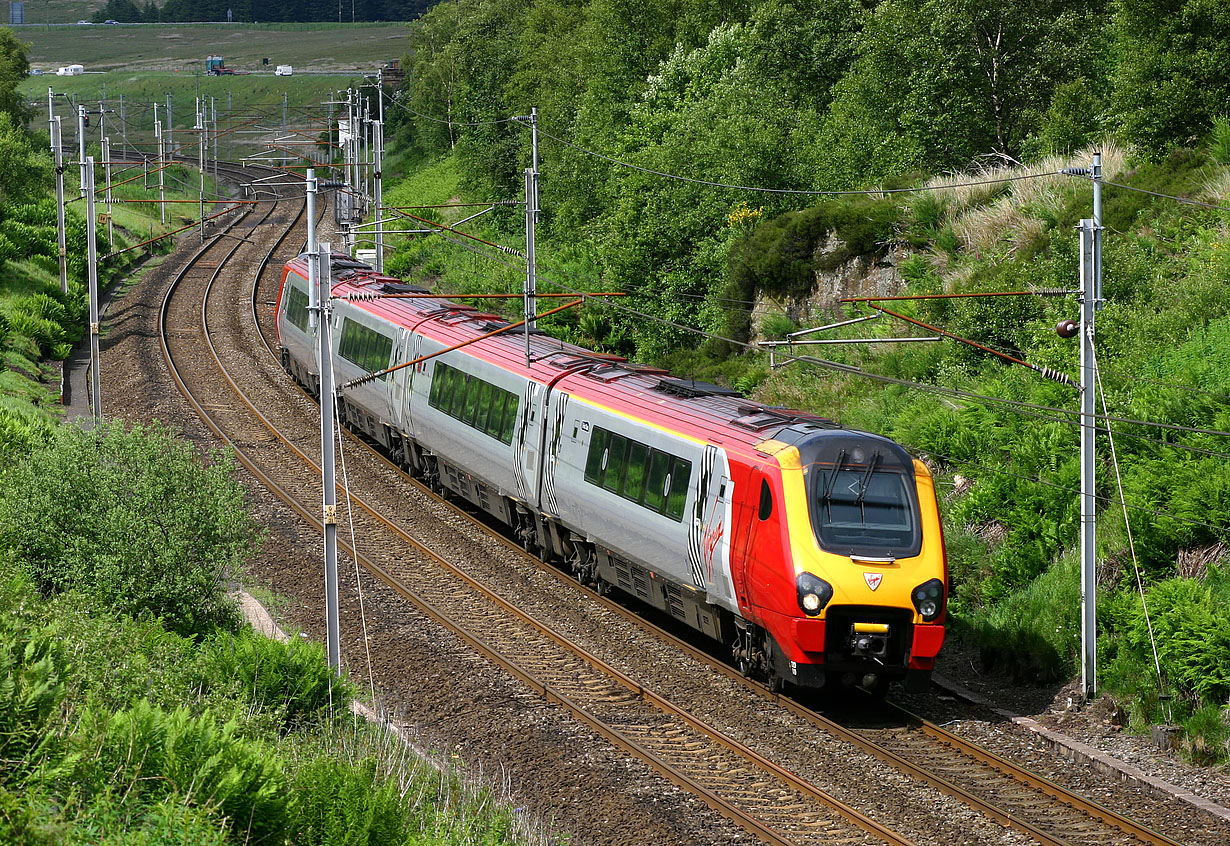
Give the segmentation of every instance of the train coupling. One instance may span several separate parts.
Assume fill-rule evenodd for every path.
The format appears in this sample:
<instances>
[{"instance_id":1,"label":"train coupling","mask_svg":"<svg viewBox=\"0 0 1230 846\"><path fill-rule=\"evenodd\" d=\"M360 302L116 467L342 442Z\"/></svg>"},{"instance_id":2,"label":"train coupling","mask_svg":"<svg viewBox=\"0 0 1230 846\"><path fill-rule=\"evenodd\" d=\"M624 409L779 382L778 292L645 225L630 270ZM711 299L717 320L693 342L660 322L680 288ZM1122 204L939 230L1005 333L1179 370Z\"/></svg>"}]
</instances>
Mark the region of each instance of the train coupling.
<instances>
[{"instance_id":1,"label":"train coupling","mask_svg":"<svg viewBox=\"0 0 1230 846\"><path fill-rule=\"evenodd\" d=\"M853 625L849 642L850 654L860 657L876 659L883 659L888 651L889 628L888 623L868 623L860 622Z\"/></svg>"}]
</instances>

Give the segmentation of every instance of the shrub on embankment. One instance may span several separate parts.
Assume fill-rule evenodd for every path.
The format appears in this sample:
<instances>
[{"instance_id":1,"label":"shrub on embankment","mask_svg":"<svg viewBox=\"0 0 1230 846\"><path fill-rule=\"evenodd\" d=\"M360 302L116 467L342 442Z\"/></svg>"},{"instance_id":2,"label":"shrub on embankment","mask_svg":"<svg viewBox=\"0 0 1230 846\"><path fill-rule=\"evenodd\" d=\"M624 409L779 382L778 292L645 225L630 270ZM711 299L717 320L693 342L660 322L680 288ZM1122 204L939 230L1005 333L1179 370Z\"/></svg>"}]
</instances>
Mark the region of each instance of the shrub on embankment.
<instances>
[{"instance_id":1,"label":"shrub on embankment","mask_svg":"<svg viewBox=\"0 0 1230 846\"><path fill-rule=\"evenodd\" d=\"M366 844L535 842L513 813L454 773L441 772L409 755L399 740L348 713L354 687L328 669L321 646L299 639L284 645L243 628L220 580L243 565L257 535L225 455L201 463L193 447L164 428L110 424L89 431L64 426L27 452L7 449L0 478L0 530L4 551L0 565L0 842L39 844Z\"/></svg>"}]
</instances>

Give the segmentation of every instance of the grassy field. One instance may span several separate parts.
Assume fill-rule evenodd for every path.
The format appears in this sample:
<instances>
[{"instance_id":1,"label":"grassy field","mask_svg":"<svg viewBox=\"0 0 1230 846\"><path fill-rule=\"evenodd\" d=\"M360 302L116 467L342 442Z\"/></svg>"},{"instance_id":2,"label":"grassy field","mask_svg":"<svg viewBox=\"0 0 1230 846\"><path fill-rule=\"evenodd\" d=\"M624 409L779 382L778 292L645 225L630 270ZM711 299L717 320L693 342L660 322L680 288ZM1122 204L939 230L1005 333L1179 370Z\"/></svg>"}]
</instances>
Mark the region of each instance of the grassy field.
<instances>
[{"instance_id":1,"label":"grassy field","mask_svg":"<svg viewBox=\"0 0 1230 846\"><path fill-rule=\"evenodd\" d=\"M152 150L155 113L165 125L168 96L172 104L173 131L171 140L188 155L196 155L196 136L192 133L198 96L206 100L206 109L216 110L216 126L219 133L218 158L232 160L260 154L282 136L284 101L286 134L292 148L301 141L317 139L328 125L329 102L344 99L337 93L364 83L360 75L224 76L147 72L115 72L68 77L49 75L32 77L21 87L34 108L33 129L46 130L48 88L55 92L55 113L61 117L65 142L75 144L77 137L76 104L86 105L92 121L86 132L87 144L97 144L103 128L117 150L126 141L132 149ZM106 108L105 125L97 113ZM342 113L337 105L334 114Z\"/></svg>"},{"instance_id":2,"label":"grassy field","mask_svg":"<svg viewBox=\"0 0 1230 846\"><path fill-rule=\"evenodd\" d=\"M296 74L373 72L387 61L401 59L406 48L406 24L397 23L365 24L182 24L62 25L28 25L15 28L19 39L30 44L31 66L47 72L71 63L83 64L87 71L159 71L175 73L202 72L205 56L222 55L230 68L271 76L277 64L292 64Z\"/></svg>"}]
</instances>

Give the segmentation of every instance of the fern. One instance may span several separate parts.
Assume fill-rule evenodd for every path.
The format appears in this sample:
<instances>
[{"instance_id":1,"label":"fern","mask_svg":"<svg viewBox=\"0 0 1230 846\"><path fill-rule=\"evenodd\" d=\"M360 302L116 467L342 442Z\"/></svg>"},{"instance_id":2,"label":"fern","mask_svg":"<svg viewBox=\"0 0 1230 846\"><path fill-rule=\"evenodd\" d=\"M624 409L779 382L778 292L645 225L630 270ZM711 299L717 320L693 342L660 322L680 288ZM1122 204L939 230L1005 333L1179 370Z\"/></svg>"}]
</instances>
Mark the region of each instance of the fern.
<instances>
[{"instance_id":1,"label":"fern","mask_svg":"<svg viewBox=\"0 0 1230 846\"><path fill-rule=\"evenodd\" d=\"M0 759L6 763L0 770L0 780L8 780L29 770L50 741L49 723L64 697L64 677L66 662L54 630L29 630L10 624L0 631Z\"/></svg>"}]
</instances>

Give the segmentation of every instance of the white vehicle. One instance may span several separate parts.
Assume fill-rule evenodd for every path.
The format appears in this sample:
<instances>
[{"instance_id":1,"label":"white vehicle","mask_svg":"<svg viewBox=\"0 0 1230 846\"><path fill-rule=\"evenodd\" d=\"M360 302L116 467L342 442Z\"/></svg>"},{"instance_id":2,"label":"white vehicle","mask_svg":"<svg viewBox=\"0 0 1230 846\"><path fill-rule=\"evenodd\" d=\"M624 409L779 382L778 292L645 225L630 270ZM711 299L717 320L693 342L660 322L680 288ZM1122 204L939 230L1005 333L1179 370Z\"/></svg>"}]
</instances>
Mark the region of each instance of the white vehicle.
<instances>
[{"instance_id":1,"label":"white vehicle","mask_svg":"<svg viewBox=\"0 0 1230 846\"><path fill-rule=\"evenodd\" d=\"M62 76L69 76L82 75L84 72L84 67L80 64L73 64L67 66L59 67L56 72L57 75Z\"/></svg>"},{"instance_id":2,"label":"white vehicle","mask_svg":"<svg viewBox=\"0 0 1230 846\"><path fill-rule=\"evenodd\" d=\"M275 76L291 76L293 73L293 67L290 65L278 65L275 70Z\"/></svg>"}]
</instances>

